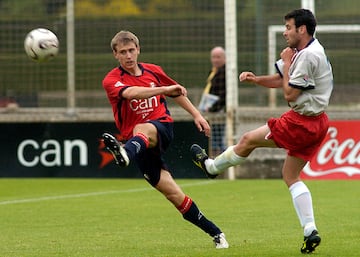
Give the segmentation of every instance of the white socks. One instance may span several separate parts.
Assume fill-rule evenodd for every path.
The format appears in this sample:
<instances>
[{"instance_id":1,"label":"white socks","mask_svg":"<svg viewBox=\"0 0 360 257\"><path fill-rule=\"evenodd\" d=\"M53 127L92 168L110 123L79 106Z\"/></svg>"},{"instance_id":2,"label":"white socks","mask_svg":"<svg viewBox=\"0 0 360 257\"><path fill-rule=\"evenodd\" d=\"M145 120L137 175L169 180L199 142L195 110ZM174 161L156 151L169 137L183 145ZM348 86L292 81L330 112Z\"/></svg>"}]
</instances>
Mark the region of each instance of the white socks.
<instances>
[{"instance_id":1,"label":"white socks","mask_svg":"<svg viewBox=\"0 0 360 257\"><path fill-rule=\"evenodd\" d=\"M302 227L304 228L304 236L309 236L313 230L317 229L316 228L313 211L312 200L311 194L309 190L305 184L301 181L299 181L290 186L289 189L292 196L294 206Z\"/></svg>"},{"instance_id":2,"label":"white socks","mask_svg":"<svg viewBox=\"0 0 360 257\"><path fill-rule=\"evenodd\" d=\"M304 230L304 236L309 236L312 232L312 231L317 229L315 223L312 201L311 193L307 187L302 181L298 181L290 186L289 188L293 201L294 207L298 216L300 223ZM236 166L243 162L247 158L237 155L234 151L234 146L229 146L224 152L219 155L214 159L210 159L205 160L207 172L213 175L217 175L221 173L226 169L232 166Z\"/></svg>"},{"instance_id":3,"label":"white socks","mask_svg":"<svg viewBox=\"0 0 360 257\"><path fill-rule=\"evenodd\" d=\"M245 160L246 158L238 155L233 151L234 146L229 146L224 152L219 155L213 160L214 159L209 159L205 160L205 164L208 172L211 174L216 175L221 173L226 169L232 166L235 166L239 164Z\"/></svg>"}]
</instances>

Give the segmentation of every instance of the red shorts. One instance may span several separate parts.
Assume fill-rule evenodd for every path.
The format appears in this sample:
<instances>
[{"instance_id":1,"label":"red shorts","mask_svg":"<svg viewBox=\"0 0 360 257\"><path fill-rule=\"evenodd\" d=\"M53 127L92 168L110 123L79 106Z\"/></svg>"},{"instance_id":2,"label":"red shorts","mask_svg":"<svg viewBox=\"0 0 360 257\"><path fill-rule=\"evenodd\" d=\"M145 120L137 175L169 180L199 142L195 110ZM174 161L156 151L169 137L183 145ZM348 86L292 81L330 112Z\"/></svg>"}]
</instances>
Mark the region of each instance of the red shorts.
<instances>
[{"instance_id":1,"label":"red shorts","mask_svg":"<svg viewBox=\"0 0 360 257\"><path fill-rule=\"evenodd\" d=\"M327 115L323 113L317 116L305 116L291 110L282 115L280 118L270 118L267 123L270 129L270 133L267 138L274 140L274 141L278 147L286 149L288 153L288 155L297 157L305 160L306 161L310 161L315 154L326 135L328 130L329 124Z\"/></svg>"}]
</instances>

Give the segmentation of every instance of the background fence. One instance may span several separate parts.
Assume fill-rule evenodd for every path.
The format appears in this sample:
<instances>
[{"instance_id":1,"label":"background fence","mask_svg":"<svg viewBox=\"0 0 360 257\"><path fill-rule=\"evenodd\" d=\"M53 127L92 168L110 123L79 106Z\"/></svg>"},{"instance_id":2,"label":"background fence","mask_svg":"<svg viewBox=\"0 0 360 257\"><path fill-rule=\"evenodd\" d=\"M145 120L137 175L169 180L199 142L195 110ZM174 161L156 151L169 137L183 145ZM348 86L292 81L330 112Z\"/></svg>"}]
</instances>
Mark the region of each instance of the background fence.
<instances>
[{"instance_id":1,"label":"background fence","mask_svg":"<svg viewBox=\"0 0 360 257\"><path fill-rule=\"evenodd\" d=\"M147 0L75 0L75 48L76 106L90 108L109 107L101 86L102 77L112 68L117 65L111 54L109 43L113 35L118 31L124 29L131 30L139 36L142 49L141 61L157 63L163 66L165 71L193 92L202 91L210 67L209 52L214 45L225 45L224 36L224 0L187 0L169 1ZM66 0L0 0L0 90L3 108L8 99L16 100L21 107L66 107L67 70L66 65ZM252 70L258 73L266 73L268 69L267 27L271 25L283 25L283 17L288 11L301 6L301 1L269 0L237 1L238 70ZM317 36L326 48L334 69L335 87L331 105L347 106L358 102L359 88L357 84L360 79L359 67L360 47L360 33L318 33ZM60 39L60 55L54 60L45 64L35 64L24 55L23 41L27 32L36 27L46 27L55 32ZM319 25L342 24L360 24L360 11L356 0L344 0L340 2L333 0L319 0L314 3ZM268 106L267 90L249 85L241 85L239 89L239 106ZM279 52L285 44L280 32L277 47ZM196 103L199 99L199 95L195 93L191 96Z\"/></svg>"},{"instance_id":2,"label":"background fence","mask_svg":"<svg viewBox=\"0 0 360 257\"><path fill-rule=\"evenodd\" d=\"M228 1L218 0L83 0L74 0L75 26L75 116L66 116L67 98L67 59L66 0L0 0L0 122L19 121L31 122L39 120L56 121L61 120L87 121L112 120L112 113L101 85L102 79L109 70L118 65L111 52L109 44L114 34L121 30L130 30L139 36L141 48L140 61L160 64L169 75L188 88L190 99L197 105L210 68L209 52L212 47L218 45L225 46L224 4ZM236 2L237 46L237 62L238 71L251 70L259 74L268 73L268 27L272 25L284 25L283 16L292 9L301 8L301 1L276 0L245 0ZM360 68L360 33L318 33L317 37L325 47L334 71L335 87L331 101L330 116L358 120ZM268 110L268 89L242 83L238 88L238 110L235 123L237 135L255 124L264 122L269 115L278 115L287 106L280 91L276 95L279 108ZM60 42L60 53L55 59L47 63L37 64L28 59L23 49L23 42L27 32L38 27L45 27L57 34ZM318 0L313 2L317 19L320 25L360 24L360 11L357 0ZM277 35L276 46L278 54L285 45L281 33ZM181 120L188 119L175 107L171 112ZM224 119L223 114L219 117L210 117L211 121ZM20 107L15 109L13 103Z\"/></svg>"}]
</instances>

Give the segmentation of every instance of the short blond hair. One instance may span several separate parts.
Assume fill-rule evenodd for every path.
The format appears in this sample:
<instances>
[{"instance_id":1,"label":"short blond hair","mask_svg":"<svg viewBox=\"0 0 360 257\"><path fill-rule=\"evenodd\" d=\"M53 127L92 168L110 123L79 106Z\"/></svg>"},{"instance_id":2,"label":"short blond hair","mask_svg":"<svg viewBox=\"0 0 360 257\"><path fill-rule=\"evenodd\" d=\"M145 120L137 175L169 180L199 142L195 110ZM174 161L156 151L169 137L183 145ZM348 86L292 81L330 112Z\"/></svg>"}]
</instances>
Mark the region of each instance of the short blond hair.
<instances>
[{"instance_id":1,"label":"short blond hair","mask_svg":"<svg viewBox=\"0 0 360 257\"><path fill-rule=\"evenodd\" d=\"M139 40L135 34L129 31L123 31L125 30L118 32L113 38L111 41L111 48L114 52L116 50L116 46L119 44L121 44L125 45L131 42L132 42L137 46L135 47L139 47Z\"/></svg>"}]
</instances>

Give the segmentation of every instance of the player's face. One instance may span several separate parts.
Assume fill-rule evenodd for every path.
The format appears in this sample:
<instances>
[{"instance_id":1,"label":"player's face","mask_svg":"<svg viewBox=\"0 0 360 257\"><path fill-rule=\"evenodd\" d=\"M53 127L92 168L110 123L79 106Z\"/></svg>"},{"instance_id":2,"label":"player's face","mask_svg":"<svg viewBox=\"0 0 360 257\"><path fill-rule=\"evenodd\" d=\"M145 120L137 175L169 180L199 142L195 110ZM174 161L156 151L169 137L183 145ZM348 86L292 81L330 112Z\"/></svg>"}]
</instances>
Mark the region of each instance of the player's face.
<instances>
[{"instance_id":1,"label":"player's face","mask_svg":"<svg viewBox=\"0 0 360 257\"><path fill-rule=\"evenodd\" d=\"M283 33L283 35L287 43L290 48L297 48L300 42L300 36L298 28L296 28L294 18L287 20L285 24L285 30Z\"/></svg>"},{"instance_id":2,"label":"player's face","mask_svg":"<svg viewBox=\"0 0 360 257\"><path fill-rule=\"evenodd\" d=\"M137 69L137 61L140 50L133 42L131 42L124 45L125 44L118 44L113 52L115 59L117 59L122 67L126 70L132 73L133 71Z\"/></svg>"}]
</instances>

